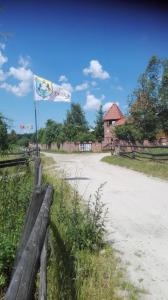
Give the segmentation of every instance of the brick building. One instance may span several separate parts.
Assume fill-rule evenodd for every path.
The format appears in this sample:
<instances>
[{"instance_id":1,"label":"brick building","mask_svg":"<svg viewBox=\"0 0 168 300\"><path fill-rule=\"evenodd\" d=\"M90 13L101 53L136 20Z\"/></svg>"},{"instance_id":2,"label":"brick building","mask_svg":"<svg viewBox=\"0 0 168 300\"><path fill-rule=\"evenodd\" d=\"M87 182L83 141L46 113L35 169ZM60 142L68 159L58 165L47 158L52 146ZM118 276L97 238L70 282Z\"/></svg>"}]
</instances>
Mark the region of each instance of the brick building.
<instances>
[{"instance_id":1,"label":"brick building","mask_svg":"<svg viewBox=\"0 0 168 300\"><path fill-rule=\"evenodd\" d=\"M125 122L125 118L118 106L114 103L105 114L103 119L104 121L104 144L108 144L115 139L115 136L112 129L116 126L121 125L123 125Z\"/></svg>"}]
</instances>

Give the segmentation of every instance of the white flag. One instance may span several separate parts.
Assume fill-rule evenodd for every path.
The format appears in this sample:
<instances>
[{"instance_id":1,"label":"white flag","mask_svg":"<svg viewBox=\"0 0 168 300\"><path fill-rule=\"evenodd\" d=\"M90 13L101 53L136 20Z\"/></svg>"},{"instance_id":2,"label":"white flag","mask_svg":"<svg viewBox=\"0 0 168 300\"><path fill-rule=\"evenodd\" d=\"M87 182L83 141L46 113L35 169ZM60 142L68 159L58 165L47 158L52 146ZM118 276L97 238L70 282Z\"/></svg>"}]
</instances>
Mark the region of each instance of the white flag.
<instances>
[{"instance_id":1,"label":"white flag","mask_svg":"<svg viewBox=\"0 0 168 300\"><path fill-rule=\"evenodd\" d=\"M34 75L34 99L37 100L50 100L55 102L59 101L70 102L71 100L71 93L60 86L56 84L41 77Z\"/></svg>"}]
</instances>

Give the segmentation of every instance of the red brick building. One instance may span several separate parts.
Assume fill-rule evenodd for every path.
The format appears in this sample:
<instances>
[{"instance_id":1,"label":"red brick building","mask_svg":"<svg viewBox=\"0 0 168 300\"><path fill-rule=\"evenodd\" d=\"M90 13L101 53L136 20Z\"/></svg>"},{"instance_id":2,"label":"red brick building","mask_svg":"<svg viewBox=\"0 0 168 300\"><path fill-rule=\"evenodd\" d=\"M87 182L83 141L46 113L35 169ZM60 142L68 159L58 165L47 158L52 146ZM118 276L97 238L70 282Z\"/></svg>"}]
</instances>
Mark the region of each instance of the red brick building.
<instances>
[{"instance_id":1,"label":"red brick building","mask_svg":"<svg viewBox=\"0 0 168 300\"><path fill-rule=\"evenodd\" d=\"M118 106L114 103L105 114L103 119L104 121L104 143L107 144L111 143L111 141L113 141L115 137L112 130L115 126L122 125L125 123L125 118Z\"/></svg>"}]
</instances>

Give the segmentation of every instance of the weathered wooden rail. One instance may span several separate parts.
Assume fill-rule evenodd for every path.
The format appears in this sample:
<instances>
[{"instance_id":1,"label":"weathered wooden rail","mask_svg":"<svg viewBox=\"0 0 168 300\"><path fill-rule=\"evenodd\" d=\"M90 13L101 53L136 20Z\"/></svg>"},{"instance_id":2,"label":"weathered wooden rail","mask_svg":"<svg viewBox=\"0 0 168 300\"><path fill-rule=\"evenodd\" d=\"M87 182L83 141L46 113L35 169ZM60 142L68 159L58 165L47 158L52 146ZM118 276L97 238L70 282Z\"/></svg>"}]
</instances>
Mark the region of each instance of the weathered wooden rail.
<instances>
[{"instance_id":1,"label":"weathered wooden rail","mask_svg":"<svg viewBox=\"0 0 168 300\"><path fill-rule=\"evenodd\" d=\"M0 168L13 167L13 166L24 165L28 165L29 163L30 156L31 158L36 152L37 151L33 149L31 150L30 150L22 152L16 152L14 153L10 152L6 154L8 156L13 155L17 156L17 155L21 156L18 158L3 160L0 161Z\"/></svg>"},{"instance_id":2,"label":"weathered wooden rail","mask_svg":"<svg viewBox=\"0 0 168 300\"><path fill-rule=\"evenodd\" d=\"M140 159L144 159L160 161L168 161L168 146L152 146L134 145L116 145L115 148L120 156L135 159L135 158ZM167 149L167 152L153 153L149 151L152 149L159 149L163 150ZM125 149L127 150L124 150Z\"/></svg>"},{"instance_id":3,"label":"weathered wooden rail","mask_svg":"<svg viewBox=\"0 0 168 300\"><path fill-rule=\"evenodd\" d=\"M36 276L40 267L40 277L39 292L38 292L40 300L47 300L47 250L48 230L50 207L52 202L52 198L53 188L51 185L42 185L42 168L40 158L36 156L35 162L35 166L34 187L30 203L27 212L22 234L20 240L15 260L13 271L8 289L5 296L5 300L29 300L34 299Z\"/></svg>"},{"instance_id":4,"label":"weathered wooden rail","mask_svg":"<svg viewBox=\"0 0 168 300\"><path fill-rule=\"evenodd\" d=\"M20 165L28 165L28 158L26 158L22 157L22 158L13 159L0 161L0 168L4 168L9 167Z\"/></svg>"}]
</instances>

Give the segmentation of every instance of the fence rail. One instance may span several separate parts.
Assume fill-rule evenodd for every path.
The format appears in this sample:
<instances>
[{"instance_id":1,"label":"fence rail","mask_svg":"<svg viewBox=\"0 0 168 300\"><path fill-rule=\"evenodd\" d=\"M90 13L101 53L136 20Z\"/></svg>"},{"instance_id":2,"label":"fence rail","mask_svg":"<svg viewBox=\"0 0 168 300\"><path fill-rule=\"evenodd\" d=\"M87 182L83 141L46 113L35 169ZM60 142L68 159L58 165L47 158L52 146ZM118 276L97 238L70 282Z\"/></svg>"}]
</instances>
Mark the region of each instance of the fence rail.
<instances>
[{"instance_id":1,"label":"fence rail","mask_svg":"<svg viewBox=\"0 0 168 300\"><path fill-rule=\"evenodd\" d=\"M168 146L153 146L135 145L123 145L117 144L119 145L115 145L114 152L120 155L120 156L135 159L135 158L140 159L146 159L158 161L168 161ZM155 153L149 151L154 149L158 149L165 150L164 152L161 152ZM167 152L165 152L166 150L167 148ZM126 150L126 151L124 150L125 148Z\"/></svg>"},{"instance_id":2,"label":"fence rail","mask_svg":"<svg viewBox=\"0 0 168 300\"><path fill-rule=\"evenodd\" d=\"M13 166L22 165L27 165L29 164L29 160L32 155L33 157L33 154L36 154L36 150L32 149L31 150L25 151L24 152L6 153L5 155L9 156L12 155L16 155L14 156L20 155L20 157L19 158L3 160L0 161L0 168L13 167Z\"/></svg>"},{"instance_id":3,"label":"fence rail","mask_svg":"<svg viewBox=\"0 0 168 300\"><path fill-rule=\"evenodd\" d=\"M47 284L46 280L47 264L46 260L47 254L46 250L47 248L47 239L48 241L47 233L48 231L50 207L52 203L52 199L53 187L50 185L42 185L42 169L40 157L36 157L35 162L35 166L34 187L30 203L27 212L24 225L16 255L13 271L11 279L5 298L7 300L29 300L34 298L35 288L35 282L37 273L40 266L40 274L39 295L40 299L47 300Z\"/></svg>"},{"instance_id":4,"label":"fence rail","mask_svg":"<svg viewBox=\"0 0 168 300\"><path fill-rule=\"evenodd\" d=\"M28 165L28 159L26 158L20 158L16 159L6 160L0 161L0 168L4 168L9 167L20 165Z\"/></svg>"}]
</instances>

